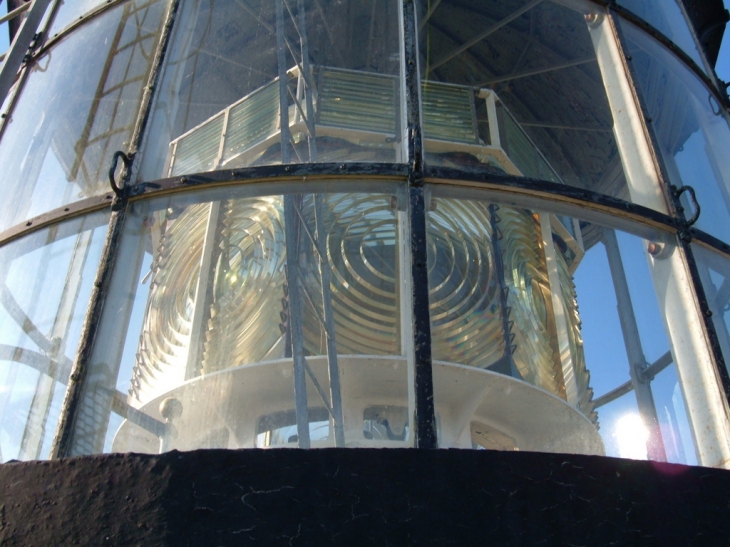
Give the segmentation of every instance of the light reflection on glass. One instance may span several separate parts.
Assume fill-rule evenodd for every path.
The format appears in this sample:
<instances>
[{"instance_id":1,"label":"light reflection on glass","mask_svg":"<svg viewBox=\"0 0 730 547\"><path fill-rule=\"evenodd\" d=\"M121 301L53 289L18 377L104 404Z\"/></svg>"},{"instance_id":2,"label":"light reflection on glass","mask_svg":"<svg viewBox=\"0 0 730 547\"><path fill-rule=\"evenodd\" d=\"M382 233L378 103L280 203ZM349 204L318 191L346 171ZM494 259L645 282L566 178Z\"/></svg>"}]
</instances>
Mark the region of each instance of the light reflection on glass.
<instances>
[{"instance_id":1,"label":"light reflection on glass","mask_svg":"<svg viewBox=\"0 0 730 547\"><path fill-rule=\"evenodd\" d=\"M617 440L620 456L624 458L637 459L646 459L647 455L647 448L646 444L649 439L649 432L640 416L632 413L633 414L626 414L617 420L613 434Z\"/></svg>"}]
</instances>

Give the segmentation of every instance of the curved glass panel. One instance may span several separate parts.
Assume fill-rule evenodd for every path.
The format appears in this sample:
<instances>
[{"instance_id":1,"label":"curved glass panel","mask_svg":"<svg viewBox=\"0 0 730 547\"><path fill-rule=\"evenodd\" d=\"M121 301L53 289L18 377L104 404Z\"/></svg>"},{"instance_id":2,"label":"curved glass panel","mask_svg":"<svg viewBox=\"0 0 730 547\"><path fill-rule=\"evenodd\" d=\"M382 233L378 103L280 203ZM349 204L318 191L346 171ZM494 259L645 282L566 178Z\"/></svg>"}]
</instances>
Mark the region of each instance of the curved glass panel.
<instances>
[{"instance_id":1,"label":"curved glass panel","mask_svg":"<svg viewBox=\"0 0 730 547\"><path fill-rule=\"evenodd\" d=\"M0 462L48 458L78 343L105 238L108 213L97 213L43 229L0 248L0 409Z\"/></svg>"},{"instance_id":2,"label":"curved glass panel","mask_svg":"<svg viewBox=\"0 0 730 547\"><path fill-rule=\"evenodd\" d=\"M704 344L701 335L695 343L687 340L698 325L693 298L675 289L687 279L679 252L667 236L645 230L638 236L545 210L490 202L477 192L432 185L428 215L429 281L434 368L434 399L441 447L583 453L691 464L716 462L716 446L727 441L727 431L722 427L707 436L706 417L714 410L707 400L723 405L716 383L704 382L694 343ZM688 305L684 316L678 316L678 309Z\"/></svg>"},{"instance_id":3,"label":"curved glass panel","mask_svg":"<svg viewBox=\"0 0 730 547\"><path fill-rule=\"evenodd\" d=\"M358 447L409 446L413 443L408 416L414 415L408 397L410 320L403 310L411 290L401 267L407 248L405 199L394 183L348 181L344 184L281 186L271 195L272 186L219 191L135 203L128 215L115 271L74 432L73 454L86 454L106 451L161 452L169 449L338 446Z\"/></svg>"},{"instance_id":4,"label":"curved glass panel","mask_svg":"<svg viewBox=\"0 0 730 547\"><path fill-rule=\"evenodd\" d=\"M5 198L0 206L0 230L34 216L83 198L109 192L108 172L114 151L127 150L154 55L166 2L159 0L152 3L140 0L125 3L99 16L55 46L35 63L11 112L0 141L0 168L3 174L2 186Z\"/></svg>"},{"instance_id":5,"label":"curved glass panel","mask_svg":"<svg viewBox=\"0 0 730 547\"><path fill-rule=\"evenodd\" d=\"M497 2L443 0L442 2L419 2L419 25L421 92L426 159L432 165L445 165L534 178L585 188L661 210L666 206L654 174L646 172L649 147L637 129L639 115L628 87L614 35L604 10L590 3L531 0L512 0Z\"/></svg>"},{"instance_id":6,"label":"curved glass panel","mask_svg":"<svg viewBox=\"0 0 730 547\"><path fill-rule=\"evenodd\" d=\"M96 9L108 3L108 0L59 0L56 5L56 12L50 27L47 33L48 36L53 37L57 35L72 23L82 18Z\"/></svg>"},{"instance_id":7,"label":"curved glass panel","mask_svg":"<svg viewBox=\"0 0 730 547\"><path fill-rule=\"evenodd\" d=\"M692 246L697 262L699 272L712 315L712 319L714 324L725 360L726 366L730 367L730 260L725 256L694 243Z\"/></svg>"},{"instance_id":8,"label":"curved glass panel","mask_svg":"<svg viewBox=\"0 0 730 547\"><path fill-rule=\"evenodd\" d=\"M671 183L679 187L689 185L694 188L702 211L696 226L724 241L730 241L730 160L726 151L730 136L730 129L719 104L702 82L672 53L648 35L631 24L622 23L632 57L636 75L655 129L661 152ZM693 206L684 198L688 217L693 214Z\"/></svg>"},{"instance_id":9,"label":"curved glass panel","mask_svg":"<svg viewBox=\"0 0 730 547\"><path fill-rule=\"evenodd\" d=\"M698 47L681 5L682 0L618 0L618 4L631 10L634 14L643 19L662 33L679 47L705 72L707 71Z\"/></svg>"},{"instance_id":10,"label":"curved glass panel","mask_svg":"<svg viewBox=\"0 0 730 547\"><path fill-rule=\"evenodd\" d=\"M145 142L140 181L224 168L283 163L357 161L362 162L402 162L400 115L400 51L398 3L392 0L378 0L369 3L333 0L216 0L185 2L178 16L177 27L167 58L164 78L154 109L150 132Z\"/></svg>"}]
</instances>

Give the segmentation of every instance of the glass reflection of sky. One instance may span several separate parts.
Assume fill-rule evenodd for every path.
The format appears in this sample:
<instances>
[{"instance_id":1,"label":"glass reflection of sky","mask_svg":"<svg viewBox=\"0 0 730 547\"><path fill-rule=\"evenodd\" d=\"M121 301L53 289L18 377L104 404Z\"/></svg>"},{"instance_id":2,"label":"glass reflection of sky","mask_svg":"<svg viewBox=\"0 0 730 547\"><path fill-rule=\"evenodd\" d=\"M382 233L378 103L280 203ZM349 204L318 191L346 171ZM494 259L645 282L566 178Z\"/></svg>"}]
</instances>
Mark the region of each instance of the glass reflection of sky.
<instances>
[{"instance_id":1,"label":"glass reflection of sky","mask_svg":"<svg viewBox=\"0 0 730 547\"><path fill-rule=\"evenodd\" d=\"M586 365L590 372L594 398L602 396L630 379L629 366L620 325L615 293L604 246L598 242L587 252L575 274L576 291L581 319ZM625 233L616 232L645 358L650 364L670 349L659 310L642 239ZM653 380L652 388L667 456L670 462L697 464L690 429L674 366L670 365ZM598 409L598 420L607 455L617 457L638 457L634 451L632 456L624 456L628 448L622 445L622 429L626 429L620 421L628 415L639 415L635 394L630 392Z\"/></svg>"}]
</instances>

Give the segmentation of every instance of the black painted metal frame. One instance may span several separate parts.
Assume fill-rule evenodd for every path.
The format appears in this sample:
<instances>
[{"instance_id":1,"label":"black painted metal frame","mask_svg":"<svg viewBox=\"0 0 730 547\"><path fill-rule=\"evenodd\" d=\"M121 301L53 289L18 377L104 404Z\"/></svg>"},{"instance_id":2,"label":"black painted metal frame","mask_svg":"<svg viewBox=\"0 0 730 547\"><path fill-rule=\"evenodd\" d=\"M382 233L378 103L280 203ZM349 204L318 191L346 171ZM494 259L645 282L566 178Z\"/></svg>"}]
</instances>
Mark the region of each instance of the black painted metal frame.
<instances>
[{"instance_id":1,"label":"black painted metal frame","mask_svg":"<svg viewBox=\"0 0 730 547\"><path fill-rule=\"evenodd\" d=\"M111 207L112 211L109 229L50 457L57 458L69 454L73 428L88 366L123 230L127 204L132 201L200 189L256 183L339 180L348 178L402 180L408 187L408 213L412 292L413 340L412 355L414 374L415 414L414 418L416 446L421 449L438 447L433 391L430 323L427 274L426 217L426 185L479 188L500 195L575 211L579 208L629 226L644 226L674 235L691 277L707 338L726 397L730 402L730 380L690 242L694 240L730 258L730 245L692 226L685 216L677 194L670 186L666 168L658 151L657 139L632 67L631 56L624 53L626 41L617 20L622 19L635 24L669 49L696 74L725 108L730 108L730 102L713 75L709 76L680 48L655 28L612 0L585 0L607 9L623 55L625 68L643 116L643 123L651 144L656 169L664 183L664 195L672 210L670 215L592 191L539 180L460 169L427 166L424 161L422 140L416 6L414 0L400 1L402 62L404 138L407 142L407 161L401 164L325 163L276 165L194 174L131 185L135 156L143 141L152 104L181 0L171 0L128 152L130 163L123 171L120 185L123 191L91 198L48 212L11 228L0 234L0 246L34 231L69 218ZM67 35L122 1L113 0L77 20L45 42L30 58L19 74L19 83L9 104L11 113L28 72L27 67ZM53 23L50 16L44 31ZM53 6L54 16L58 8L57 1Z\"/></svg>"}]
</instances>

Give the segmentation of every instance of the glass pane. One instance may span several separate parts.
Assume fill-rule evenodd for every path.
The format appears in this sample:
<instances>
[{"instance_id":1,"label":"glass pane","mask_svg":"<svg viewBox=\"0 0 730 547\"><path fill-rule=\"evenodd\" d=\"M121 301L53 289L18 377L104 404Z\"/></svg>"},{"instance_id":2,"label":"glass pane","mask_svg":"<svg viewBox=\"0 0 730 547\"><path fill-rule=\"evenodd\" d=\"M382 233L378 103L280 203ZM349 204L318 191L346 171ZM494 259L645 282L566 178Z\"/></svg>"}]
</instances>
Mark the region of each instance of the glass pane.
<instances>
[{"instance_id":1,"label":"glass pane","mask_svg":"<svg viewBox=\"0 0 730 547\"><path fill-rule=\"evenodd\" d=\"M624 23L624 28L640 87L656 132L661 152L671 182L677 186L690 185L695 189L702 212L695 226L725 241L730 241L730 158L726 152L726 143L730 141L730 129L719 104L704 85L679 59L649 36L634 26ZM688 218L693 212L693 206L685 200Z\"/></svg>"},{"instance_id":2,"label":"glass pane","mask_svg":"<svg viewBox=\"0 0 730 547\"><path fill-rule=\"evenodd\" d=\"M172 449L354 446L375 447L413 445L409 424L413 409L408 397L409 366L402 340L411 336L400 296L410 290L400 266L405 249L403 233L406 201L395 184L372 182L366 185L347 184L348 193L332 193L339 185L304 187L280 188L274 196L250 189L224 190L134 204L128 217L99 337L74 434L73 454L128 451L155 453ZM371 193L357 193L366 186Z\"/></svg>"},{"instance_id":3,"label":"glass pane","mask_svg":"<svg viewBox=\"0 0 730 547\"><path fill-rule=\"evenodd\" d=\"M420 75L426 158L431 165L441 165L535 178L585 188L662 210L666 205L655 176L645 172L643 157L650 155L646 141L635 130L639 115L626 82L614 36L604 11L592 4L539 1L511 0L497 2L445 0L419 3Z\"/></svg>"},{"instance_id":4,"label":"glass pane","mask_svg":"<svg viewBox=\"0 0 730 547\"><path fill-rule=\"evenodd\" d=\"M77 20L81 19L94 10L108 3L108 0L59 0L57 4L55 16L48 31L48 36L53 37Z\"/></svg>"},{"instance_id":5,"label":"glass pane","mask_svg":"<svg viewBox=\"0 0 730 547\"><path fill-rule=\"evenodd\" d=\"M44 229L9 244L0 249L0 400L0 462L48 458L59 416L105 237L108 214L98 213Z\"/></svg>"},{"instance_id":6,"label":"glass pane","mask_svg":"<svg viewBox=\"0 0 730 547\"><path fill-rule=\"evenodd\" d=\"M204 0L185 3L181 8L144 152L140 180L152 180L172 175L219 169L283 163L357 161L362 162L385 162L404 161L400 143L399 102L400 47L397 1L377 0L367 3L350 0L248 0Z\"/></svg>"},{"instance_id":7,"label":"glass pane","mask_svg":"<svg viewBox=\"0 0 730 547\"><path fill-rule=\"evenodd\" d=\"M683 50L702 70L707 71L689 26L680 0L618 0L618 4L627 8L653 26Z\"/></svg>"},{"instance_id":8,"label":"glass pane","mask_svg":"<svg viewBox=\"0 0 730 547\"><path fill-rule=\"evenodd\" d=\"M528 209L487 201L478 192L433 186L428 214L429 284L433 344L435 401L440 448L477 448L594 454L692 464L709 461L714 445L697 433L706 427L703 394L693 391L699 380L698 361L688 340L692 320L689 314L677 317L678 296L672 286L684 269L670 238L644 229L640 236L539 209ZM712 433L725 439L727 430Z\"/></svg>"},{"instance_id":9,"label":"glass pane","mask_svg":"<svg viewBox=\"0 0 730 547\"><path fill-rule=\"evenodd\" d=\"M713 321L719 340L725 360L730 372L730 259L716 252L711 251L697 244L693 244L693 249L697 260L699 272L712 314Z\"/></svg>"},{"instance_id":10,"label":"glass pane","mask_svg":"<svg viewBox=\"0 0 730 547\"><path fill-rule=\"evenodd\" d=\"M127 150L153 58L166 2L159 0L151 3L140 0L121 5L96 18L55 46L33 66L0 140L0 168L4 174L5 199L0 207L0 230L31 217L86 197L109 192L108 173L114 151Z\"/></svg>"}]
</instances>

